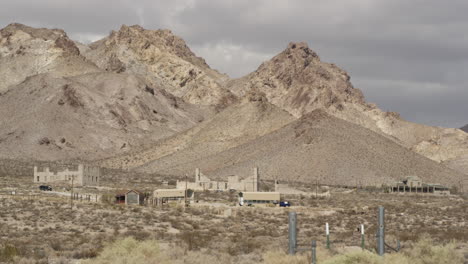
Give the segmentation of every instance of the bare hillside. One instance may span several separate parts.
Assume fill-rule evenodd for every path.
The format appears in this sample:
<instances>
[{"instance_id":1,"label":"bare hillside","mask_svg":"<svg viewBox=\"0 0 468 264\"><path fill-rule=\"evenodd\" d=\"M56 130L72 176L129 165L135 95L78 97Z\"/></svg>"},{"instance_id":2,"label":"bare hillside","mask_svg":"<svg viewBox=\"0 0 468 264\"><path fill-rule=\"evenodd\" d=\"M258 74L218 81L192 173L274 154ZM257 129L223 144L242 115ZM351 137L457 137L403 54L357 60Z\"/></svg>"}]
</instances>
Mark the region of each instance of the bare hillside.
<instances>
[{"instance_id":1,"label":"bare hillside","mask_svg":"<svg viewBox=\"0 0 468 264\"><path fill-rule=\"evenodd\" d=\"M242 78L230 81L227 87L239 97L251 90L257 90L264 93L270 102L298 117L302 116L316 109L321 109L332 115L372 130L437 162L449 162L455 159L464 159L468 154L468 135L460 130L449 128L432 127L409 122L402 119L397 112L384 112L375 105L367 103L359 89L354 88L347 73L335 65L321 61L318 55L304 43L290 43L286 49L268 61L263 63L256 71ZM468 174L468 167L457 166L456 169Z\"/></svg>"},{"instance_id":2,"label":"bare hillside","mask_svg":"<svg viewBox=\"0 0 468 264\"><path fill-rule=\"evenodd\" d=\"M251 167L259 166L263 179L278 179L295 181L308 182L318 179L321 183L330 184L347 184L378 185L400 179L410 175L417 175L426 181L451 185L456 185L462 180L464 176L415 153L370 130L331 116L320 110L316 110L276 131L231 149L186 163L180 163L175 166L166 166L160 162L156 161L140 167L140 171L158 171L159 173L176 174L192 173L194 168L199 167L205 174L223 177L234 174L246 176L251 174Z\"/></svg>"},{"instance_id":3,"label":"bare hillside","mask_svg":"<svg viewBox=\"0 0 468 264\"><path fill-rule=\"evenodd\" d=\"M33 28L20 24L11 24L0 30L0 78L3 80L0 83L0 94L6 92L10 87L18 84L24 81L27 77L43 73L49 73L58 77L74 76L76 75L100 71L93 63L87 61L84 57L80 56L79 50L62 29L55 29Z\"/></svg>"},{"instance_id":4,"label":"bare hillside","mask_svg":"<svg viewBox=\"0 0 468 264\"><path fill-rule=\"evenodd\" d=\"M268 103L262 95L250 94L245 100L229 107L212 118L188 130L167 139L164 139L143 151L135 151L131 153L125 153L119 156L110 158L100 162L101 165L114 168L135 168L149 163L158 164L156 172L163 168L171 168L203 158L208 158L221 152L248 142L278 129L291 122L295 119L292 115Z\"/></svg>"},{"instance_id":5,"label":"bare hillside","mask_svg":"<svg viewBox=\"0 0 468 264\"><path fill-rule=\"evenodd\" d=\"M187 129L203 120L210 112L202 107L188 104L157 87L150 87L141 79L133 75L102 72L64 78L57 78L49 74L37 75L29 78L24 82L0 97L0 134L1 158L27 158L43 160L72 159L95 159L117 154L142 145L153 143L162 138Z\"/></svg>"}]
</instances>

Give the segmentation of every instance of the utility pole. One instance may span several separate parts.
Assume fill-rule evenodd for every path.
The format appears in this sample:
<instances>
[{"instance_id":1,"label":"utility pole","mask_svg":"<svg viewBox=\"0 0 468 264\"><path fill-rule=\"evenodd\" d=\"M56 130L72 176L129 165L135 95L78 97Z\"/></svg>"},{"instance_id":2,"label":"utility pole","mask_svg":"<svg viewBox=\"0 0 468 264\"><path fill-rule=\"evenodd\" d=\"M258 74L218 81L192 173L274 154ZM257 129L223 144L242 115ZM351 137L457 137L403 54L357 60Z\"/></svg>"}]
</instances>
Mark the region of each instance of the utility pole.
<instances>
[{"instance_id":1,"label":"utility pole","mask_svg":"<svg viewBox=\"0 0 468 264\"><path fill-rule=\"evenodd\" d=\"M184 199L184 206L188 207L187 206L187 193L188 177L186 173L185 176L185 184L186 182L185 186Z\"/></svg>"},{"instance_id":2,"label":"utility pole","mask_svg":"<svg viewBox=\"0 0 468 264\"><path fill-rule=\"evenodd\" d=\"M71 176L71 182L72 180L71 185L71 191L70 202L71 210L73 210L73 197L74 193L73 195L74 180L74 176Z\"/></svg>"},{"instance_id":3,"label":"utility pole","mask_svg":"<svg viewBox=\"0 0 468 264\"><path fill-rule=\"evenodd\" d=\"M318 179L316 179L316 182L315 195L316 193L315 198L318 199Z\"/></svg>"}]
</instances>

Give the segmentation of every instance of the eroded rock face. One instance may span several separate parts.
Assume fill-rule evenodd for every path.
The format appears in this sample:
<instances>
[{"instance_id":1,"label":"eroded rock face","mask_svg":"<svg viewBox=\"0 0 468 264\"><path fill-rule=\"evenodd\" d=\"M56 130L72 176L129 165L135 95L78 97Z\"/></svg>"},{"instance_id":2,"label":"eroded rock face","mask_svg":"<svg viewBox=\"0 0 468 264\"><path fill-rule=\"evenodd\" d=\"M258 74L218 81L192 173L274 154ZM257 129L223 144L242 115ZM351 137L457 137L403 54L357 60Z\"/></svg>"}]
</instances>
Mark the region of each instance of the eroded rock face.
<instances>
[{"instance_id":1,"label":"eroded rock face","mask_svg":"<svg viewBox=\"0 0 468 264\"><path fill-rule=\"evenodd\" d=\"M86 61L84 57L80 56L79 50L72 40L70 40L64 31L59 29L38 29L19 24L11 24L0 30L0 76L3 80L0 84L0 93L5 92L12 86L23 82L27 77L43 73L50 73L56 76L73 76L84 73L95 72L99 70L95 65Z\"/></svg>"},{"instance_id":2,"label":"eroded rock face","mask_svg":"<svg viewBox=\"0 0 468 264\"><path fill-rule=\"evenodd\" d=\"M146 30L139 26L122 26L119 31L114 31L106 38L90 45L90 49L83 54L89 59L94 62L101 68L107 71L132 73L142 75L150 84L160 86L172 94L179 97L190 103L206 105L228 104L235 99L230 91L224 88L222 83L229 78L210 68L202 58L198 57L190 50L182 39L174 35L168 30Z\"/></svg>"},{"instance_id":3,"label":"eroded rock face","mask_svg":"<svg viewBox=\"0 0 468 264\"><path fill-rule=\"evenodd\" d=\"M273 104L287 111L297 117L301 117L317 109L321 109L332 115L370 129L414 151L435 161L450 164L451 160L468 156L468 135L460 130L426 126L405 121L396 112L384 112L375 105L366 102L362 93L359 89L354 88L347 73L333 64L322 62L317 54L304 43L290 43L284 51L263 64L254 72L244 77L230 82L228 88L239 97L248 96L250 91L260 92ZM465 169L459 165L455 168L468 175L468 165ZM468 162L457 162L457 164L464 164Z\"/></svg>"},{"instance_id":4,"label":"eroded rock face","mask_svg":"<svg viewBox=\"0 0 468 264\"><path fill-rule=\"evenodd\" d=\"M270 102L286 110L297 117L320 108L331 108L340 110L344 107L344 103L350 103L365 104L363 96L360 90L354 88L351 83L349 75L344 71L332 64L322 62L316 53L310 49L305 43L290 43L285 50L270 60L262 64L256 71L237 81L231 84L230 88L237 96L242 96L252 89L260 91L264 93Z\"/></svg>"},{"instance_id":5,"label":"eroded rock face","mask_svg":"<svg viewBox=\"0 0 468 264\"><path fill-rule=\"evenodd\" d=\"M191 51L183 40L167 30L146 30L138 26L123 26L105 38L89 45L72 42L63 30L31 28L20 24L12 24L0 30L0 148L0 155L19 157L39 157L43 159L78 158L107 158L113 154L132 150L131 161L124 154L117 159L119 164L125 161L127 166L173 162L184 162L199 158L196 153L210 153L209 158L275 131L296 119L308 116L312 120L310 113L314 111L343 119L376 132L397 144L464 173L468 173L468 134L460 130L426 126L405 121L396 113L382 111L376 106L365 101L361 91L353 87L348 74L333 64L321 61L318 55L304 43L290 43L284 51L263 64L254 72L240 79L232 80L209 67L206 62ZM164 156L175 152L182 153L180 160ZM145 154L139 154L141 145L146 147ZM157 151L150 149L157 141ZM221 112L213 117L213 109ZM189 128L189 132L174 136ZM170 141L161 140L170 136Z\"/></svg>"},{"instance_id":6,"label":"eroded rock face","mask_svg":"<svg viewBox=\"0 0 468 264\"><path fill-rule=\"evenodd\" d=\"M461 128L460 129L466 132L468 132L468 124L463 127Z\"/></svg>"}]
</instances>

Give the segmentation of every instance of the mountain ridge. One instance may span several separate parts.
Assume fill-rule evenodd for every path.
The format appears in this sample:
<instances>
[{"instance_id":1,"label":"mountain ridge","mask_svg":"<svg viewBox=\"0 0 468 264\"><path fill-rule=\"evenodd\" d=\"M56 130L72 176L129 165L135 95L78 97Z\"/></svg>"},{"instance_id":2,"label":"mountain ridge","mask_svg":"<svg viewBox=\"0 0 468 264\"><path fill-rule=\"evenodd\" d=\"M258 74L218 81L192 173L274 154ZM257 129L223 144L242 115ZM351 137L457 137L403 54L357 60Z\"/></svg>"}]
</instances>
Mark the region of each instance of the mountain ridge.
<instances>
[{"instance_id":1,"label":"mountain ridge","mask_svg":"<svg viewBox=\"0 0 468 264\"><path fill-rule=\"evenodd\" d=\"M295 155L295 149L317 159L321 156L297 143L304 141L303 137L292 138L283 131L297 132L291 124L306 122L314 115L317 120L325 119L331 137L323 136L313 124L306 130L330 143L330 152L341 149L332 142L348 138L341 151L350 155L360 155L379 164L373 157L366 155L374 150L365 145L363 135L370 135L379 150L379 158L384 159L382 146L409 159L393 158L394 162L423 164L448 175L453 185L453 172L447 172L447 165L463 174L468 173L468 135L461 130L427 126L405 121L397 113L381 111L375 104L366 103L363 93L352 85L349 74L332 63L323 62L318 55L303 42L289 43L285 50L259 66L257 70L241 78L232 79L210 68L206 61L193 53L182 39L168 30L148 30L138 26L123 26L102 39L88 45L78 44L69 39L63 30L37 29L18 24L11 24L0 31L0 77L6 80L0 88L0 157L29 158L47 160L70 159L88 159L105 167L164 171L175 173L186 173L188 163L195 167L197 161L213 164L225 157L222 167L207 168L208 172L224 172L243 169L236 160L251 155L242 151L253 145L265 150L264 156L268 158L272 150L286 157ZM374 168L370 173L354 167L356 173L369 173L380 179L385 172L397 178L389 169ZM289 142L294 147L268 148L275 143L266 139L281 133L285 139L277 138L276 142ZM353 138L329 129L334 127L351 130L358 144L353 144ZM287 167L314 169L302 164L308 161L296 156L302 163L283 163ZM433 160L433 164L403 150L417 153ZM323 145L318 145L324 156L329 152ZM411 171L402 165L400 176ZM333 171L333 166L324 165L323 170ZM277 156L271 156L275 163L282 164ZM418 166L419 172L433 174ZM349 180L345 174L340 176L342 180ZM254 157L260 162L267 163L260 157ZM365 151L359 154L353 148Z\"/></svg>"}]
</instances>

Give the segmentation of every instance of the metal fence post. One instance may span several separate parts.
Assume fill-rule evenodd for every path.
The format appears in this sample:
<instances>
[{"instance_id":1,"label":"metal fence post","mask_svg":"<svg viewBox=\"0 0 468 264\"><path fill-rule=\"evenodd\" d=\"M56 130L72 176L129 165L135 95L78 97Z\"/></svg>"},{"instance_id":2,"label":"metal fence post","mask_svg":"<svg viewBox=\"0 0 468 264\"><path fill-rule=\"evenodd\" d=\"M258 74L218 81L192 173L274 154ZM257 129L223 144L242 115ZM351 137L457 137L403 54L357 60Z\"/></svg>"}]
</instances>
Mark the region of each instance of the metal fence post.
<instances>
[{"instance_id":1,"label":"metal fence post","mask_svg":"<svg viewBox=\"0 0 468 264\"><path fill-rule=\"evenodd\" d=\"M296 251L297 240L297 217L296 212L289 212L289 230L288 228L289 234L289 245L288 254L291 255L295 255Z\"/></svg>"},{"instance_id":2,"label":"metal fence post","mask_svg":"<svg viewBox=\"0 0 468 264\"><path fill-rule=\"evenodd\" d=\"M384 213L384 207L380 206L379 205L378 212L378 222L377 241L377 247L378 255L382 256L384 255L385 247L385 232Z\"/></svg>"},{"instance_id":3,"label":"metal fence post","mask_svg":"<svg viewBox=\"0 0 468 264\"><path fill-rule=\"evenodd\" d=\"M361 231L360 229L361 233L361 247L364 251L365 247L365 239L364 226L365 225L361 224L361 229L360 227Z\"/></svg>"},{"instance_id":4,"label":"metal fence post","mask_svg":"<svg viewBox=\"0 0 468 264\"><path fill-rule=\"evenodd\" d=\"M330 224L326 223L326 245L327 249L330 249L330 238L329 225Z\"/></svg>"},{"instance_id":5,"label":"metal fence post","mask_svg":"<svg viewBox=\"0 0 468 264\"><path fill-rule=\"evenodd\" d=\"M312 245L311 258L311 262L312 264L316 264L317 263L316 256L316 240L312 240Z\"/></svg>"}]
</instances>

